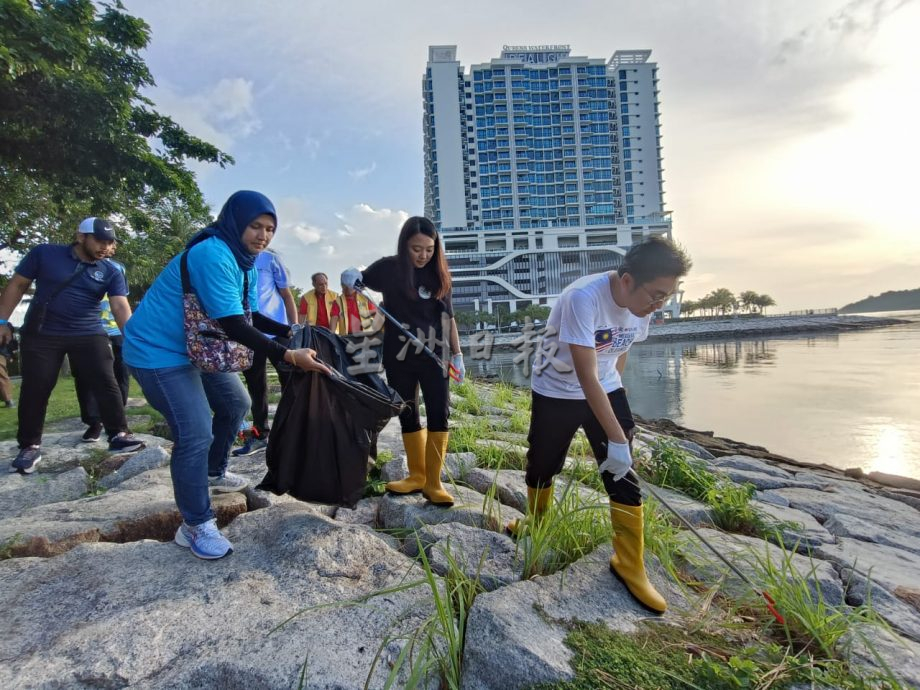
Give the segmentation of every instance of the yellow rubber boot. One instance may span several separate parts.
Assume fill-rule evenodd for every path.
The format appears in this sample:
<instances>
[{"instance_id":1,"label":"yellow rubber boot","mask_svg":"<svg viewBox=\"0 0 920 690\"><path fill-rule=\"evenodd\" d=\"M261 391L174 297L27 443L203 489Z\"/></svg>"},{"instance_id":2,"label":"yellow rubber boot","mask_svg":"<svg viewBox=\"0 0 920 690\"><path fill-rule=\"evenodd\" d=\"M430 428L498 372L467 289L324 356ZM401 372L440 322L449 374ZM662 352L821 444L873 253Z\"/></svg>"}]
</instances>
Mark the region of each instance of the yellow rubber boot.
<instances>
[{"instance_id":1,"label":"yellow rubber boot","mask_svg":"<svg viewBox=\"0 0 920 690\"><path fill-rule=\"evenodd\" d=\"M449 432L433 432L429 431L425 451L425 482L422 491L424 497L433 504L440 506L453 506L454 498L442 486L440 476L443 463L447 451Z\"/></svg>"},{"instance_id":2,"label":"yellow rubber boot","mask_svg":"<svg viewBox=\"0 0 920 690\"><path fill-rule=\"evenodd\" d=\"M648 579L644 565L643 506L631 506L615 503L610 501L611 520L614 532L613 539L614 556L610 559L610 569L625 585L634 598L647 609L656 613L664 613L668 604Z\"/></svg>"},{"instance_id":3,"label":"yellow rubber boot","mask_svg":"<svg viewBox=\"0 0 920 690\"><path fill-rule=\"evenodd\" d=\"M553 485L542 488L537 488L527 487L528 503L528 516L521 520L513 520L506 525L506 530L515 538L520 537L522 533L530 522L537 523L545 513L552 500L553 492Z\"/></svg>"},{"instance_id":4,"label":"yellow rubber boot","mask_svg":"<svg viewBox=\"0 0 920 690\"><path fill-rule=\"evenodd\" d=\"M422 429L418 431L404 434L402 436L407 457L407 462L409 470L409 476L405 479L386 483L386 491L398 494L408 494L420 492L425 484L425 452L427 436L427 429Z\"/></svg>"}]
</instances>

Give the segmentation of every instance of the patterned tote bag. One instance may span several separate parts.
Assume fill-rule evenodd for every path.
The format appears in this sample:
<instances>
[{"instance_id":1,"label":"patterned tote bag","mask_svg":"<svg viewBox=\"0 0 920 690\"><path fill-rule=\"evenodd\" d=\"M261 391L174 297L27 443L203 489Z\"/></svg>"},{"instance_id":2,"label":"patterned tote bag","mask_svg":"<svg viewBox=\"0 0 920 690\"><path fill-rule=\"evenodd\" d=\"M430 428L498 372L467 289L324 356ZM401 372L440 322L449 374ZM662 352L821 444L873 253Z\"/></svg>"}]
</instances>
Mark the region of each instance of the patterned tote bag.
<instances>
[{"instance_id":1,"label":"patterned tote bag","mask_svg":"<svg viewBox=\"0 0 920 690\"><path fill-rule=\"evenodd\" d=\"M228 337L218 322L208 316L191 287L187 262L187 249L182 255L180 262L183 298L184 322L188 355L193 365L205 372L237 372L247 369L252 365L253 355L252 350ZM252 316L249 300L249 286L248 273L244 273L243 300L244 317L248 324L252 325Z\"/></svg>"}]
</instances>

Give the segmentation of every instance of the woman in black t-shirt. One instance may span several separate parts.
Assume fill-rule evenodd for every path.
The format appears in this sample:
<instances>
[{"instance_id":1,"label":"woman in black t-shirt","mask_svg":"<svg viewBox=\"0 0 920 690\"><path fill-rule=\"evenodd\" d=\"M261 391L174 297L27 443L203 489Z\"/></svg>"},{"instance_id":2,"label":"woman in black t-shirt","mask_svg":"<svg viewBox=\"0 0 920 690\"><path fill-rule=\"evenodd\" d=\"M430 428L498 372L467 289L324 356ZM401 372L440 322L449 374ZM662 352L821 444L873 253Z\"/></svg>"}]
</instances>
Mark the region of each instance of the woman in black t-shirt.
<instances>
[{"instance_id":1,"label":"woman in black t-shirt","mask_svg":"<svg viewBox=\"0 0 920 690\"><path fill-rule=\"evenodd\" d=\"M462 381L464 368L451 301L451 280L439 236L432 222L424 217L412 217L405 222L399 235L397 254L374 262L362 274L356 269L349 269L342 274L343 283L352 286L358 283L383 294L383 308L445 361L447 352L458 379ZM410 475L404 480L387 483L386 490L399 494L422 492L425 498L436 505L451 506L455 500L441 485L440 474L448 443L449 394L448 373L396 328L385 328L383 361L389 384L408 404L399 415ZM426 402L427 430L421 427L419 413L419 387Z\"/></svg>"}]
</instances>

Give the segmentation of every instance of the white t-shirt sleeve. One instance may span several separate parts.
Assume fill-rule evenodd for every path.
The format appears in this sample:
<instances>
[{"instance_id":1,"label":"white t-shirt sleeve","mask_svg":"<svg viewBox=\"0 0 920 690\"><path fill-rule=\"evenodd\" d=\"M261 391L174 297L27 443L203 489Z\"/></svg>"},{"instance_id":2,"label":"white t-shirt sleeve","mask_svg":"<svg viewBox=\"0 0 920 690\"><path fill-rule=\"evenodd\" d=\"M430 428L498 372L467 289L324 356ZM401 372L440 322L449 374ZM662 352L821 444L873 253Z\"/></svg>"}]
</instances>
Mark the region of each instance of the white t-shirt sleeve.
<instances>
[{"instance_id":1,"label":"white t-shirt sleeve","mask_svg":"<svg viewBox=\"0 0 920 690\"><path fill-rule=\"evenodd\" d=\"M593 348L595 344L595 318L596 308L589 292L585 290L576 289L571 291L568 295L564 295L560 322L559 337L560 342Z\"/></svg>"}]
</instances>

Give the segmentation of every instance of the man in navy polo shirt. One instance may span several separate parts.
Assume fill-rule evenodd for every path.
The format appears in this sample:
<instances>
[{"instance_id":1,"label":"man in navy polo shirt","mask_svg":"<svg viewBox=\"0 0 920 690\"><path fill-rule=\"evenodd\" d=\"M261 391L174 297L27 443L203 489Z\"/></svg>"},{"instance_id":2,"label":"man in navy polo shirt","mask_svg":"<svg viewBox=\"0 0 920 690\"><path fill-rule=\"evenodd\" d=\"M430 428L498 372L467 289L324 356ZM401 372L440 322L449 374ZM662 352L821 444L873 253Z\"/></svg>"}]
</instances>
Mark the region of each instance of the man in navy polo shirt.
<instances>
[{"instance_id":1,"label":"man in navy polo shirt","mask_svg":"<svg viewBox=\"0 0 920 690\"><path fill-rule=\"evenodd\" d=\"M121 329L132 313L127 300L127 284L123 273L106 258L115 242L115 231L105 219L90 217L80 223L74 244L68 245L42 244L26 253L0 297L0 345L5 344L13 334L7 320L35 280L36 288L21 331L21 357L22 383L20 392L18 441L20 450L10 469L25 474L33 472L41 457L40 445L47 405L65 355L87 378L99 403L102 420L108 434L110 451L132 452L145 446L128 432L122 397L113 371L113 353L99 317L101 299L108 292L112 314Z\"/></svg>"}]
</instances>

